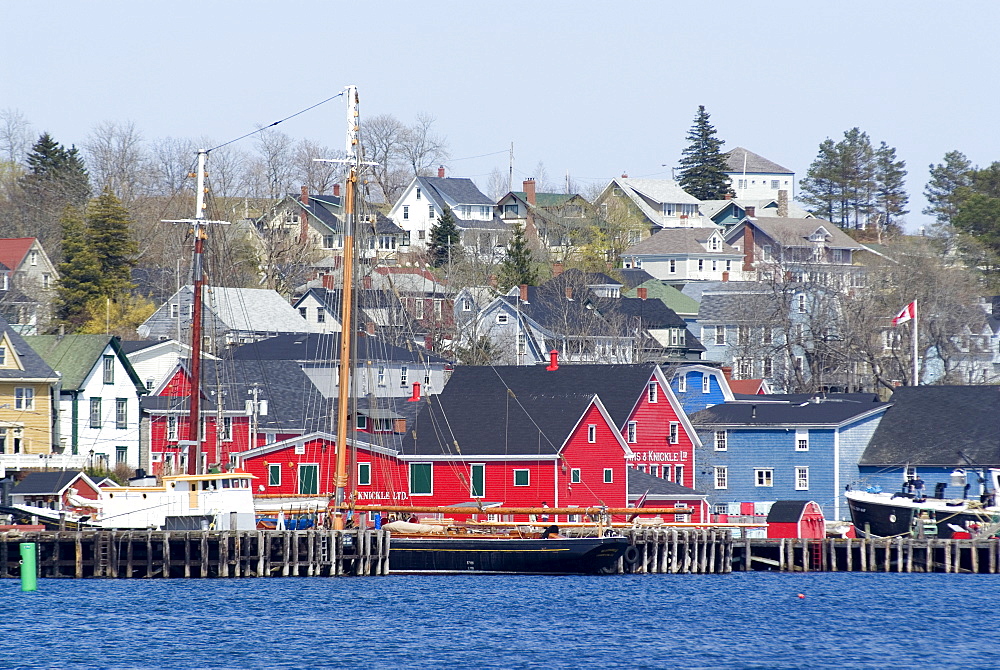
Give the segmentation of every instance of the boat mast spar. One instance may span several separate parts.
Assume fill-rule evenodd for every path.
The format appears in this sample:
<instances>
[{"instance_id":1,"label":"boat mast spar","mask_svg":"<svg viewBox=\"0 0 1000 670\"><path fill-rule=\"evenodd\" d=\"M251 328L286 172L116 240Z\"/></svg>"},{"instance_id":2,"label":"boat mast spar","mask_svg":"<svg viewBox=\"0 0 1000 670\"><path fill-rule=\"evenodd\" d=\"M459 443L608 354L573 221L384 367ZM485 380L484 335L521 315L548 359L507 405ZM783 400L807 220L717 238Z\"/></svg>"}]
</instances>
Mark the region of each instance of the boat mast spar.
<instances>
[{"instance_id":1,"label":"boat mast spar","mask_svg":"<svg viewBox=\"0 0 1000 670\"><path fill-rule=\"evenodd\" d=\"M342 530L345 526L342 507L345 503L348 480L347 467L348 398L350 378L351 344L353 332L352 318L354 234L356 193L359 163L358 140L358 99L357 86L347 86L347 120L346 159L348 164L343 213L343 249L341 307L341 328L338 377L337 434L336 454L337 458L335 481L334 528Z\"/></svg>"}]
</instances>

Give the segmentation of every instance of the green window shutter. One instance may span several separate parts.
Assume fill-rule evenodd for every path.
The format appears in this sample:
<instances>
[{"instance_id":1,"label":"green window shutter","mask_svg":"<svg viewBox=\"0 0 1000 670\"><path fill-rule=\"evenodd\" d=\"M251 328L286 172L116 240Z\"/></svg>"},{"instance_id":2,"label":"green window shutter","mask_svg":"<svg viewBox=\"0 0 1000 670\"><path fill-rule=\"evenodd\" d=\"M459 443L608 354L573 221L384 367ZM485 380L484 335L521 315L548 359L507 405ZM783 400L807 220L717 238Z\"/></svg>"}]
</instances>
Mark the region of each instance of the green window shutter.
<instances>
[{"instance_id":1,"label":"green window shutter","mask_svg":"<svg viewBox=\"0 0 1000 670\"><path fill-rule=\"evenodd\" d=\"M471 497L485 497L485 464L473 464L471 467L471 474L470 478L471 482Z\"/></svg>"},{"instance_id":2,"label":"green window shutter","mask_svg":"<svg viewBox=\"0 0 1000 670\"><path fill-rule=\"evenodd\" d=\"M514 486L528 486L530 482L530 471L525 469L526 470L514 470Z\"/></svg>"},{"instance_id":3,"label":"green window shutter","mask_svg":"<svg viewBox=\"0 0 1000 670\"><path fill-rule=\"evenodd\" d=\"M418 495L428 495L432 494L432 464L428 463L410 463L410 493Z\"/></svg>"},{"instance_id":4,"label":"green window shutter","mask_svg":"<svg viewBox=\"0 0 1000 670\"><path fill-rule=\"evenodd\" d=\"M304 465L300 464L299 469L299 493L306 495L314 495L318 494L318 465L312 464Z\"/></svg>"}]
</instances>

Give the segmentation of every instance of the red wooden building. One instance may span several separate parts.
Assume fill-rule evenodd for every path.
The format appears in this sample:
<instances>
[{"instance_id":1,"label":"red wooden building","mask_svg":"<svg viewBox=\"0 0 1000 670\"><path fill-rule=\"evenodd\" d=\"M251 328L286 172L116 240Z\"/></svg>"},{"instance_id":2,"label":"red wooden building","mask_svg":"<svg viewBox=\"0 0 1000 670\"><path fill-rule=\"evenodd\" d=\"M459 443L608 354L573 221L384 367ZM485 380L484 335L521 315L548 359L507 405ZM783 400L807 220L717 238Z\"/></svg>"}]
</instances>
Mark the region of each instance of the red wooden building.
<instances>
[{"instance_id":1,"label":"red wooden building","mask_svg":"<svg viewBox=\"0 0 1000 670\"><path fill-rule=\"evenodd\" d=\"M796 538L819 539L826 537L825 520L821 507L813 501L799 500L774 501L767 517L767 538Z\"/></svg>"}]
</instances>

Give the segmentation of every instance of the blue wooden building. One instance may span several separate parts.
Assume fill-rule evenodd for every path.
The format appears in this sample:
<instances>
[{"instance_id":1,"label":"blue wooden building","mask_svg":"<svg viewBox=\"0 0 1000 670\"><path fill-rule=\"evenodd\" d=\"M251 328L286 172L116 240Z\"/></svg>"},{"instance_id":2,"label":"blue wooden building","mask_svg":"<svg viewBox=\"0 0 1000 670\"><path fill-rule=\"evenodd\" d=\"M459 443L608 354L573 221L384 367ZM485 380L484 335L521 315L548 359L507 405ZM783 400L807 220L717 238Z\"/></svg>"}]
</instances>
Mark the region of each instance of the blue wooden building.
<instances>
[{"instance_id":1,"label":"blue wooden building","mask_svg":"<svg viewBox=\"0 0 1000 670\"><path fill-rule=\"evenodd\" d=\"M671 387L686 413L690 415L695 412L735 399L723 372L719 368L702 365L681 365L675 369L670 382Z\"/></svg>"},{"instance_id":2,"label":"blue wooden building","mask_svg":"<svg viewBox=\"0 0 1000 670\"><path fill-rule=\"evenodd\" d=\"M843 497L844 486L858 478L858 463L889 404L878 401L877 395L843 394L822 397L797 394L727 402L692 414L690 418L704 445L697 455L696 488L709 493L709 501L718 509L728 503L810 499L819 502L827 519L846 519L848 513Z\"/></svg>"}]
</instances>

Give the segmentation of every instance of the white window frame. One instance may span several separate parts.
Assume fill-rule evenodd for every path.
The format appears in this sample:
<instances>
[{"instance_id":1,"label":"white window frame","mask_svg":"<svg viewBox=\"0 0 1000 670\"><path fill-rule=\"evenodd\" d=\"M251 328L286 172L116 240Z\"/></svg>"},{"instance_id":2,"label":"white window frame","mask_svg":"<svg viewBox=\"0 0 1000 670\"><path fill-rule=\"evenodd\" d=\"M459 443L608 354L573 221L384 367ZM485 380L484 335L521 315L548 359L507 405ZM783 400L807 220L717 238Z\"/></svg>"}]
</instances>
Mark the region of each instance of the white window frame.
<instances>
[{"instance_id":1,"label":"white window frame","mask_svg":"<svg viewBox=\"0 0 1000 670\"><path fill-rule=\"evenodd\" d=\"M587 429L587 439L588 443L596 443L596 424L588 424Z\"/></svg>"},{"instance_id":2,"label":"white window frame","mask_svg":"<svg viewBox=\"0 0 1000 670\"><path fill-rule=\"evenodd\" d=\"M679 422L671 421L669 425L668 444L679 444Z\"/></svg>"},{"instance_id":3,"label":"white window frame","mask_svg":"<svg viewBox=\"0 0 1000 670\"><path fill-rule=\"evenodd\" d=\"M470 487L469 494L471 498L486 498L486 463L470 463L469 480ZM477 469L481 472L482 482L482 490L478 493L475 492L474 487L474 482L476 477L475 472Z\"/></svg>"},{"instance_id":4,"label":"white window frame","mask_svg":"<svg viewBox=\"0 0 1000 670\"><path fill-rule=\"evenodd\" d=\"M649 403L658 403L658 393L659 387L657 381L650 381L647 386L647 399Z\"/></svg>"},{"instance_id":5,"label":"white window frame","mask_svg":"<svg viewBox=\"0 0 1000 670\"><path fill-rule=\"evenodd\" d=\"M506 325L509 320L508 314L504 313L498 313L496 317L496 323L499 325Z\"/></svg>"},{"instance_id":6,"label":"white window frame","mask_svg":"<svg viewBox=\"0 0 1000 670\"><path fill-rule=\"evenodd\" d=\"M809 466L795 466L795 490L804 491L809 489Z\"/></svg>"},{"instance_id":7,"label":"white window frame","mask_svg":"<svg viewBox=\"0 0 1000 670\"><path fill-rule=\"evenodd\" d=\"M268 473L268 487L280 487L282 479L281 467L280 463L267 463ZM276 481L276 483L271 483Z\"/></svg>"},{"instance_id":8,"label":"white window frame","mask_svg":"<svg viewBox=\"0 0 1000 670\"><path fill-rule=\"evenodd\" d=\"M370 462L358 462L357 467L358 467L357 482L357 486L371 486L371 476L372 468Z\"/></svg>"},{"instance_id":9,"label":"white window frame","mask_svg":"<svg viewBox=\"0 0 1000 670\"><path fill-rule=\"evenodd\" d=\"M673 481L683 486L684 464L678 464L673 467L675 471Z\"/></svg>"},{"instance_id":10,"label":"white window frame","mask_svg":"<svg viewBox=\"0 0 1000 670\"><path fill-rule=\"evenodd\" d=\"M809 430L797 429L795 433L795 451L802 452L809 451Z\"/></svg>"},{"instance_id":11,"label":"white window frame","mask_svg":"<svg viewBox=\"0 0 1000 670\"><path fill-rule=\"evenodd\" d=\"M627 442L633 444L637 442L637 421L631 421L627 423Z\"/></svg>"},{"instance_id":12,"label":"white window frame","mask_svg":"<svg viewBox=\"0 0 1000 670\"><path fill-rule=\"evenodd\" d=\"M714 488L717 490L724 490L728 489L728 466L714 466Z\"/></svg>"},{"instance_id":13,"label":"white window frame","mask_svg":"<svg viewBox=\"0 0 1000 670\"><path fill-rule=\"evenodd\" d=\"M603 478L604 476L603 483L608 484L614 483L613 468L604 468L603 473Z\"/></svg>"},{"instance_id":14,"label":"white window frame","mask_svg":"<svg viewBox=\"0 0 1000 670\"><path fill-rule=\"evenodd\" d=\"M755 487L773 488L774 484L773 479L773 468L754 468L754 481Z\"/></svg>"},{"instance_id":15,"label":"white window frame","mask_svg":"<svg viewBox=\"0 0 1000 670\"><path fill-rule=\"evenodd\" d=\"M30 410L34 410L34 405L35 389L32 387L15 387L15 409L32 411Z\"/></svg>"},{"instance_id":16,"label":"white window frame","mask_svg":"<svg viewBox=\"0 0 1000 670\"><path fill-rule=\"evenodd\" d=\"M679 393L686 393L687 389L687 375L688 374L685 373L677 375L677 387Z\"/></svg>"},{"instance_id":17,"label":"white window frame","mask_svg":"<svg viewBox=\"0 0 1000 670\"><path fill-rule=\"evenodd\" d=\"M708 373L702 373L702 392L706 394L711 393L711 375Z\"/></svg>"},{"instance_id":18,"label":"white window frame","mask_svg":"<svg viewBox=\"0 0 1000 670\"><path fill-rule=\"evenodd\" d=\"M715 431L714 436L714 451L728 451L728 433L725 429L720 431Z\"/></svg>"},{"instance_id":19,"label":"white window frame","mask_svg":"<svg viewBox=\"0 0 1000 670\"><path fill-rule=\"evenodd\" d=\"M530 486L531 474L531 469L515 469L512 471L513 481L513 486L518 487L526 487ZM518 475L523 472L526 477L525 483L521 484L518 484Z\"/></svg>"},{"instance_id":20,"label":"white window frame","mask_svg":"<svg viewBox=\"0 0 1000 670\"><path fill-rule=\"evenodd\" d=\"M581 470L580 468L572 468L570 471L570 484L577 484L581 483L582 479Z\"/></svg>"},{"instance_id":21,"label":"white window frame","mask_svg":"<svg viewBox=\"0 0 1000 670\"><path fill-rule=\"evenodd\" d=\"M177 416L168 416L166 426L166 440L169 441L174 442L178 440L178 426L179 422Z\"/></svg>"}]
</instances>

